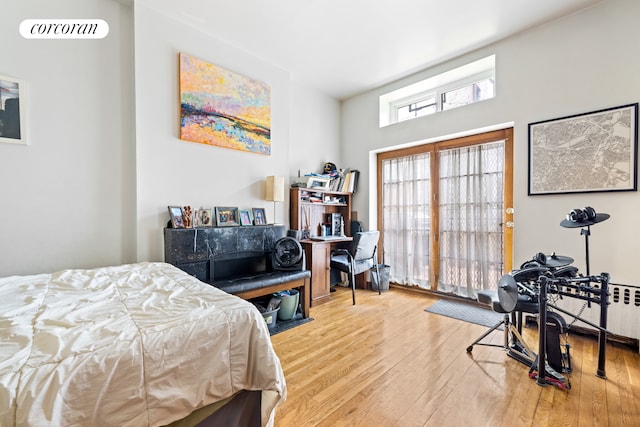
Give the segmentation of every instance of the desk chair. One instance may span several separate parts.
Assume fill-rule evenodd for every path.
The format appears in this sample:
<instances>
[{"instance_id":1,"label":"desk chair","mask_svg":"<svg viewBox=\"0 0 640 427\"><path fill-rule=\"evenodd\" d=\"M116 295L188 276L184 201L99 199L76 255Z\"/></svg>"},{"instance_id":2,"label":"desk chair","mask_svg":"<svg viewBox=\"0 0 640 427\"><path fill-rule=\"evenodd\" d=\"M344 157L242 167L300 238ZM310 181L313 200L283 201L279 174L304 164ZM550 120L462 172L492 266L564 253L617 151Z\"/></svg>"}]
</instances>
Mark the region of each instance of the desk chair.
<instances>
[{"instance_id":1,"label":"desk chair","mask_svg":"<svg viewBox=\"0 0 640 427\"><path fill-rule=\"evenodd\" d=\"M336 249L331 252L330 261L330 267L349 274L349 279L351 284L352 292L353 305L356 305L355 296L355 276L365 272L375 267L379 278L378 263L376 257L377 245L379 238L379 231L366 231L364 232L358 232L353 234L353 239L349 249ZM381 286L378 286L379 294L381 293Z\"/></svg>"}]
</instances>

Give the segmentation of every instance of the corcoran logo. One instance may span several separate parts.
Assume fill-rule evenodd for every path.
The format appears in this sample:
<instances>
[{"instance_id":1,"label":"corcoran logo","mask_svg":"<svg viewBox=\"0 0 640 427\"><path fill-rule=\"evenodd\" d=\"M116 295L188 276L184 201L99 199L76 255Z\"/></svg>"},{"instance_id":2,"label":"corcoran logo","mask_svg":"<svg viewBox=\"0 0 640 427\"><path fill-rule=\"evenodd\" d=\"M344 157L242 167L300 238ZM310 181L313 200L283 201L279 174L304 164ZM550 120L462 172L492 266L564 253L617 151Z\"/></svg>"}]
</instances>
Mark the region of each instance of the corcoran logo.
<instances>
[{"instance_id":1,"label":"corcoran logo","mask_svg":"<svg viewBox=\"0 0 640 427\"><path fill-rule=\"evenodd\" d=\"M101 39L107 36L109 29L108 23L101 19L26 19L20 24L19 31L24 38L31 39Z\"/></svg>"}]
</instances>

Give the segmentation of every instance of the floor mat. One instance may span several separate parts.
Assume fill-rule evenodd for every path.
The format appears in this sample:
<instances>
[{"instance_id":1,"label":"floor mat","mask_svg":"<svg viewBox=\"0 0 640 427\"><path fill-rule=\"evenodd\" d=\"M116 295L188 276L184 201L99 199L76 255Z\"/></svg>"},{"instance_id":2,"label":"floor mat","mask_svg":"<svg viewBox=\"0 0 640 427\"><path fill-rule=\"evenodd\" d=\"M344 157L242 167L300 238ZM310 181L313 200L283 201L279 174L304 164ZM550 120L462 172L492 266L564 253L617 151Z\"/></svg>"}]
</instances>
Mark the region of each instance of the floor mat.
<instances>
[{"instance_id":1,"label":"floor mat","mask_svg":"<svg viewBox=\"0 0 640 427\"><path fill-rule=\"evenodd\" d=\"M270 334L272 336L285 331L296 327L314 320L313 318L310 317L306 318L296 318L289 320L277 320L274 326L269 328Z\"/></svg>"},{"instance_id":2,"label":"floor mat","mask_svg":"<svg viewBox=\"0 0 640 427\"><path fill-rule=\"evenodd\" d=\"M437 301L430 306L425 311L432 313L441 315L456 319L489 327L492 327L503 319L503 314L497 313L488 309L478 307L465 303L442 299Z\"/></svg>"}]
</instances>

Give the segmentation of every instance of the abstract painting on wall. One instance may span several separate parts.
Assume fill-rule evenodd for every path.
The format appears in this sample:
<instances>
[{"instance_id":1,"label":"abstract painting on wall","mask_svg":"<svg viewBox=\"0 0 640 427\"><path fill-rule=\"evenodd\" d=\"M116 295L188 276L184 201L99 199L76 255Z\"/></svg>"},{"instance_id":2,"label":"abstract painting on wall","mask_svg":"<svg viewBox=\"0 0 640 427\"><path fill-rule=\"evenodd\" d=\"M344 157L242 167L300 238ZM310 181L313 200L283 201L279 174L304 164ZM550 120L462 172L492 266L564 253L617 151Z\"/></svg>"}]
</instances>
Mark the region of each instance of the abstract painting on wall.
<instances>
[{"instance_id":1,"label":"abstract painting on wall","mask_svg":"<svg viewBox=\"0 0 640 427\"><path fill-rule=\"evenodd\" d=\"M209 63L184 53L180 53L180 91L181 113L180 139L205 144L268 155L271 153L270 130L271 123L270 98L270 87L266 84Z\"/></svg>"}]
</instances>

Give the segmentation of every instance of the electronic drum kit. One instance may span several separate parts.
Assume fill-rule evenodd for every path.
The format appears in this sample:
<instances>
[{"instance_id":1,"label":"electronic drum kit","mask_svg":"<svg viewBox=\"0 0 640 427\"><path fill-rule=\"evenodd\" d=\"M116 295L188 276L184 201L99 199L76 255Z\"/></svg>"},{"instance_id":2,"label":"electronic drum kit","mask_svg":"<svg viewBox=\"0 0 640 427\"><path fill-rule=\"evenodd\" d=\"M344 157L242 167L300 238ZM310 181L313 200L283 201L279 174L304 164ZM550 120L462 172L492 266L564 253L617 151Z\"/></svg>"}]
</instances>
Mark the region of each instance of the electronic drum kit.
<instances>
[{"instance_id":1,"label":"electronic drum kit","mask_svg":"<svg viewBox=\"0 0 640 427\"><path fill-rule=\"evenodd\" d=\"M597 375L606 379L604 367L606 332L606 312L608 301L608 290L609 274L603 273L599 276L589 276L589 264L588 237L590 233L590 226L608 219L610 215L596 213L593 208L573 209L559 225L566 228L584 228L581 233L585 238L587 275L582 277L577 268L571 264L575 261L572 257L539 252L530 260L523 263L520 268L502 276L498 282L497 293L500 304L506 312L519 314L518 332L521 332L523 312L538 316L539 344L538 354L532 352L522 339L520 333L511 332L512 342L508 355L531 367L528 375L540 385L552 384L564 389L570 388L570 383L564 374L571 372L570 345L565 341L564 345L560 343L560 336L568 331L566 322L562 316L548 308L557 309L600 330L600 343ZM582 299L587 304L594 302L601 306L601 325L596 325L549 303L547 299L547 294L554 294ZM593 287L589 284L596 282L598 286Z\"/></svg>"}]
</instances>

